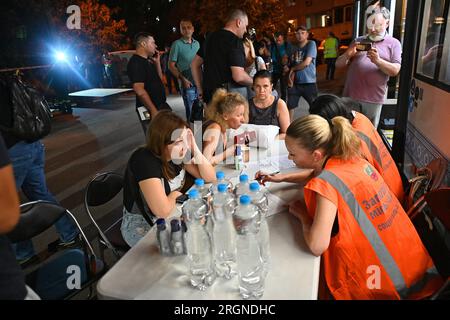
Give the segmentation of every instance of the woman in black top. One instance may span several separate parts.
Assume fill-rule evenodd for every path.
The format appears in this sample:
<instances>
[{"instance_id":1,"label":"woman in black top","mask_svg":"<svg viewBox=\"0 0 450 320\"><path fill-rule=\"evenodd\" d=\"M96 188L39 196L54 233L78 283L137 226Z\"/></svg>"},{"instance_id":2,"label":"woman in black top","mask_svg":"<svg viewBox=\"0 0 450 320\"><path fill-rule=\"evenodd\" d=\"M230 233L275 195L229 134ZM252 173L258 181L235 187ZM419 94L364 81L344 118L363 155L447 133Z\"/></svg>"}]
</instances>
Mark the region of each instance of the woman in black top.
<instances>
[{"instance_id":1,"label":"woman in black top","mask_svg":"<svg viewBox=\"0 0 450 320\"><path fill-rule=\"evenodd\" d=\"M124 239L131 247L143 237L157 218L168 218L176 205L176 198L182 194L177 190L177 186L170 186L170 182L174 181L183 169L196 178L201 178L210 183L215 180L215 170L196 145L192 132L186 122L175 114L169 111L160 111L152 120L147 135L147 144L133 152L128 162L125 175L124 190L124 215L121 228Z\"/></svg>"},{"instance_id":2,"label":"woman in black top","mask_svg":"<svg viewBox=\"0 0 450 320\"><path fill-rule=\"evenodd\" d=\"M275 97L271 94L273 87L271 80L271 74L265 70L260 70L255 75L253 81L253 88L255 92L255 97L249 100L249 123L260 125L275 125L280 127L279 139L284 139L285 134L290 122L289 112L285 102L281 98Z\"/></svg>"}]
</instances>

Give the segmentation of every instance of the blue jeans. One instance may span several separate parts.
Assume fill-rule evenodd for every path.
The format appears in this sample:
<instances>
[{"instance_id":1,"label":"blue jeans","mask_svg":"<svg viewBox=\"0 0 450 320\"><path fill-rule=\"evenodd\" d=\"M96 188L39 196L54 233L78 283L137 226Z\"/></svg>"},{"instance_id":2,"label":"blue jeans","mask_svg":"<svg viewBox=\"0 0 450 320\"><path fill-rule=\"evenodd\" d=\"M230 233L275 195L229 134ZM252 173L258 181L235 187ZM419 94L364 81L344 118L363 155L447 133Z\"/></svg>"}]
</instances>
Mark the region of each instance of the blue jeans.
<instances>
[{"instance_id":1,"label":"blue jeans","mask_svg":"<svg viewBox=\"0 0 450 320\"><path fill-rule=\"evenodd\" d=\"M181 93L182 91L182 96L186 112L186 118L189 123L193 102L198 98L197 89L195 86L193 86L189 88L185 88L184 89L182 85L180 85Z\"/></svg>"},{"instance_id":2,"label":"blue jeans","mask_svg":"<svg viewBox=\"0 0 450 320\"><path fill-rule=\"evenodd\" d=\"M43 200L59 203L57 201L47 188L46 183L44 169L44 161L45 157L44 150L44 146L39 139L38 141L31 143L22 141L16 144L8 151L13 167L16 185L18 190L21 189L30 201ZM64 214L55 224L58 233L62 242L68 242L73 240L78 235L79 230L68 216ZM27 240L13 245L16 253L16 258L20 260L28 258L35 254L34 248L31 240Z\"/></svg>"}]
</instances>

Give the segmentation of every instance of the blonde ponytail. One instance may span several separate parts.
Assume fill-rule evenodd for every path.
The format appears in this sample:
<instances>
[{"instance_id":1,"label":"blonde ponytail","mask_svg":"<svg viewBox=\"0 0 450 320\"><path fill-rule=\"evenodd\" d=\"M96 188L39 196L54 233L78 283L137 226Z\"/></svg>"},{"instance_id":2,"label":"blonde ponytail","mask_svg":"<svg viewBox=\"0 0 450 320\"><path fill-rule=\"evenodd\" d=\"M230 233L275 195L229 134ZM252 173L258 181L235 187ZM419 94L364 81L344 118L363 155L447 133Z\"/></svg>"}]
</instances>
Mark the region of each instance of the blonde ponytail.
<instances>
[{"instance_id":1,"label":"blonde ponytail","mask_svg":"<svg viewBox=\"0 0 450 320\"><path fill-rule=\"evenodd\" d=\"M332 124L332 148L331 153L335 156L344 159L349 159L353 157L361 156L360 147L361 142L357 136L350 123L347 119L341 116L337 116L339 117L335 117L331 120Z\"/></svg>"},{"instance_id":2,"label":"blonde ponytail","mask_svg":"<svg viewBox=\"0 0 450 320\"><path fill-rule=\"evenodd\" d=\"M347 159L360 155L360 141L353 130L350 123L346 118L340 116L333 118L330 123L323 117L316 115L308 115L297 119L291 123L287 130L286 134L290 137L295 139L303 147L311 151L319 149L324 149L326 156L335 156L343 159Z\"/></svg>"},{"instance_id":3,"label":"blonde ponytail","mask_svg":"<svg viewBox=\"0 0 450 320\"><path fill-rule=\"evenodd\" d=\"M228 92L224 89L216 89L211 101L206 109L206 119L211 120L219 124L223 130L228 128L228 127L224 119L223 115L229 114L233 112L237 106L244 105L244 116L247 123L248 121L248 102L243 96L238 93L234 92Z\"/></svg>"}]
</instances>

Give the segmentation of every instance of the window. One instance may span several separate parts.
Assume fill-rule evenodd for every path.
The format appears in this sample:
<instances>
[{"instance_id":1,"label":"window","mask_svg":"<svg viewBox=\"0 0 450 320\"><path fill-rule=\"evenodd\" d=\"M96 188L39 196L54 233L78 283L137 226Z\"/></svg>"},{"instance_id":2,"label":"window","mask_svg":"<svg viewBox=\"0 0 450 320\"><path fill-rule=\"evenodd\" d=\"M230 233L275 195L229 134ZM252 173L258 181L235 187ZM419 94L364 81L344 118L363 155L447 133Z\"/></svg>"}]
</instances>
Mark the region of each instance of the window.
<instances>
[{"instance_id":1,"label":"window","mask_svg":"<svg viewBox=\"0 0 450 320\"><path fill-rule=\"evenodd\" d=\"M351 6L346 6L344 10L345 22L352 22L353 20L353 7Z\"/></svg>"},{"instance_id":2,"label":"window","mask_svg":"<svg viewBox=\"0 0 450 320\"><path fill-rule=\"evenodd\" d=\"M447 85L450 85L450 26L447 24L445 36L445 40L443 46L442 54L441 67L439 73L439 80ZM447 16L447 22L450 21L450 9L449 12Z\"/></svg>"},{"instance_id":3,"label":"window","mask_svg":"<svg viewBox=\"0 0 450 320\"><path fill-rule=\"evenodd\" d=\"M450 0L426 0L423 4L423 10L421 30L418 41L419 47L418 53L416 59L416 63L415 76L423 81L439 87L449 90L450 80L450 69L449 65L450 33L449 26L446 27L449 16L448 9Z\"/></svg>"},{"instance_id":4,"label":"window","mask_svg":"<svg viewBox=\"0 0 450 320\"><path fill-rule=\"evenodd\" d=\"M335 8L334 11L334 24L344 23L344 8L342 7L338 8Z\"/></svg>"}]
</instances>

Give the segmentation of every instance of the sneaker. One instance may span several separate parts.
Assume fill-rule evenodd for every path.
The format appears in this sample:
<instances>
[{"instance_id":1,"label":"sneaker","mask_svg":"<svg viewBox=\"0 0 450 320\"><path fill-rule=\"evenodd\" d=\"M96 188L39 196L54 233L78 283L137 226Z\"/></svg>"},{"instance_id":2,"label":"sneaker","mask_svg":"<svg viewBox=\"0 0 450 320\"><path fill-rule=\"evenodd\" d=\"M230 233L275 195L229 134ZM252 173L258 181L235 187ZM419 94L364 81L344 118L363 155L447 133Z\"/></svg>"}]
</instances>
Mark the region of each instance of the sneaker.
<instances>
[{"instance_id":1,"label":"sneaker","mask_svg":"<svg viewBox=\"0 0 450 320\"><path fill-rule=\"evenodd\" d=\"M61 242L61 240L60 239L56 240L48 245L47 249L49 253L55 253L60 250L68 249L73 248L79 248L82 246L81 241L77 235L73 240L66 242Z\"/></svg>"},{"instance_id":2,"label":"sneaker","mask_svg":"<svg viewBox=\"0 0 450 320\"><path fill-rule=\"evenodd\" d=\"M74 239L68 242L59 242L58 244L58 248L61 249L77 248L81 248L82 247L82 243L78 235Z\"/></svg>"},{"instance_id":3,"label":"sneaker","mask_svg":"<svg viewBox=\"0 0 450 320\"><path fill-rule=\"evenodd\" d=\"M40 260L39 256L35 255L32 256L24 259L17 260L21 268L24 269L32 265L40 262Z\"/></svg>"}]
</instances>

